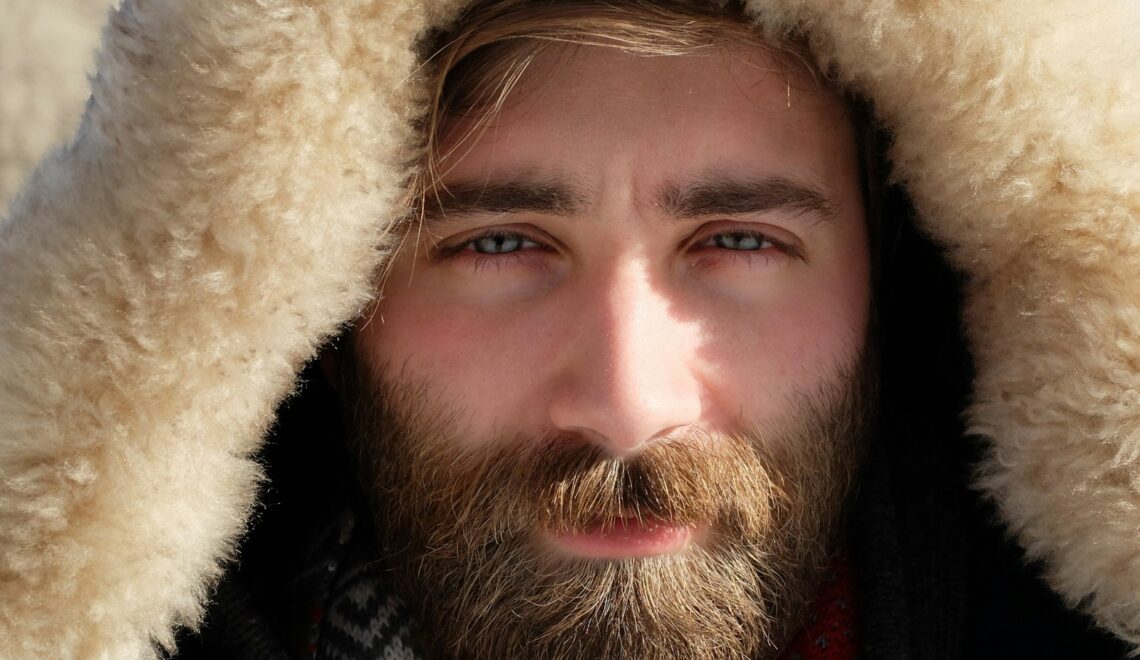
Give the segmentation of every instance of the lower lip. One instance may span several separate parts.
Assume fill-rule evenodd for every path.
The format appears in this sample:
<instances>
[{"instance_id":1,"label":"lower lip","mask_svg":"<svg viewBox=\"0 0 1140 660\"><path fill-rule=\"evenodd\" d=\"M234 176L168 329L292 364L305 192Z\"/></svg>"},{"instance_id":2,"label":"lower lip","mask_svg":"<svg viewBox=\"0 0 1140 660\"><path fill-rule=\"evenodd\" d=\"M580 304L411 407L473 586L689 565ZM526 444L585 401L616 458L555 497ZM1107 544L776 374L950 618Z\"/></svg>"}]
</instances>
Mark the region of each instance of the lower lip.
<instances>
[{"instance_id":1,"label":"lower lip","mask_svg":"<svg viewBox=\"0 0 1140 660\"><path fill-rule=\"evenodd\" d=\"M646 557L681 552L692 542L696 530L690 526L681 526L658 521L639 521L634 518L618 520L612 528L603 530L600 526L580 532L549 534L555 545L573 555L587 558L612 559Z\"/></svg>"}]
</instances>

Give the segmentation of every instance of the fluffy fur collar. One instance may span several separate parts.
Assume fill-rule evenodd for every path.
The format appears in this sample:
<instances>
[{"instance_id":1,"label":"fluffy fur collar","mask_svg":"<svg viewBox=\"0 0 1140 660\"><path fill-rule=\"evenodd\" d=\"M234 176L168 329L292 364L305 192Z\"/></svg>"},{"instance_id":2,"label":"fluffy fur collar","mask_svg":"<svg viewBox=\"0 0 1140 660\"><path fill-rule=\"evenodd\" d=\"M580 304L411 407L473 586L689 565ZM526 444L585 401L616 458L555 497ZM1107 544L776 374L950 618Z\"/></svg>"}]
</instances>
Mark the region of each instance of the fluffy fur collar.
<instances>
[{"instance_id":1,"label":"fluffy fur collar","mask_svg":"<svg viewBox=\"0 0 1140 660\"><path fill-rule=\"evenodd\" d=\"M5 657L147 657L172 644L172 629L198 621L203 601L248 519L260 472L251 459L301 364L371 297L370 275L388 252L383 219L392 217L416 142L411 126L423 99L412 41L455 15L459 0L304 1L296 0L125 0L105 30L90 103L75 141L43 162L0 224L0 623ZM978 480L1030 557L1043 559L1052 588L1125 639L1140 645L1140 99L1138 80L1140 6L1126 0L1102 0L1093 11L1077 0L938 0L756 0L751 3L765 30L807 30L820 61L874 103L879 119L893 131L893 176L906 186L923 223L967 277L965 318L978 373L968 423L992 445Z\"/></svg>"}]
</instances>

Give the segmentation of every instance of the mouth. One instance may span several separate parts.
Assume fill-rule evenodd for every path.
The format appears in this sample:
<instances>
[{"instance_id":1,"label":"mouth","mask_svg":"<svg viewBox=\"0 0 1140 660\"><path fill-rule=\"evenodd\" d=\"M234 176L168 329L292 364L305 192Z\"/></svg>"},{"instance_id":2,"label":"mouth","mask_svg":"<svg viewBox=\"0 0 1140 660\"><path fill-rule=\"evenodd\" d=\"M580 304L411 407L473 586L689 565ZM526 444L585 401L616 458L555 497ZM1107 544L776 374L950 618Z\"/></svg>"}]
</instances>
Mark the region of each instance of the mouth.
<instances>
[{"instance_id":1,"label":"mouth","mask_svg":"<svg viewBox=\"0 0 1140 660\"><path fill-rule=\"evenodd\" d=\"M663 520L640 520L635 517L622 517L607 526L600 523L578 531L566 532L547 532L546 536L554 547L574 557L594 559L618 559L647 557L684 552L698 537L698 527L691 524L681 524Z\"/></svg>"}]
</instances>

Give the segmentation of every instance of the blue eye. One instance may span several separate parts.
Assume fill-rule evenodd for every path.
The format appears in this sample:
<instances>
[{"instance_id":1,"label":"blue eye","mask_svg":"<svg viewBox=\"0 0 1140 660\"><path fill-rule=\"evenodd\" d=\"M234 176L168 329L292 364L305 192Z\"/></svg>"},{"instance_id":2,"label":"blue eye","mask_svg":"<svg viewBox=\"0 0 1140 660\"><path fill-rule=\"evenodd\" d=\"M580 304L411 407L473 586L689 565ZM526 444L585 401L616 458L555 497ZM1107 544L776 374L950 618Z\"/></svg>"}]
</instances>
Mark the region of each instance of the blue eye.
<instances>
[{"instance_id":1,"label":"blue eye","mask_svg":"<svg viewBox=\"0 0 1140 660\"><path fill-rule=\"evenodd\" d=\"M739 231L718 233L706 240L703 245L707 247L713 247L737 251L755 251L775 247L775 243L764 235L755 232Z\"/></svg>"},{"instance_id":2,"label":"blue eye","mask_svg":"<svg viewBox=\"0 0 1140 660\"><path fill-rule=\"evenodd\" d=\"M464 248L483 255L495 255L512 253L524 249L535 248L539 245L522 235L515 233L492 233L475 238L465 244Z\"/></svg>"}]
</instances>

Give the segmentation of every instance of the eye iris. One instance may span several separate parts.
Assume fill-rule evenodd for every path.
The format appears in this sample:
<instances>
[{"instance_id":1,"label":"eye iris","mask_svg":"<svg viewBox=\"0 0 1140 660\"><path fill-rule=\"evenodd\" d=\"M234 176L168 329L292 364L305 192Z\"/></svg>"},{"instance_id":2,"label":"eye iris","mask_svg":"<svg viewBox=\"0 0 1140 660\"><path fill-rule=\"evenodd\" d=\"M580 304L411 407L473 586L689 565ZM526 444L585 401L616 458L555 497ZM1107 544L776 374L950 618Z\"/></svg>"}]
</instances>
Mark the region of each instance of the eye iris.
<instances>
[{"instance_id":1,"label":"eye iris","mask_svg":"<svg viewBox=\"0 0 1140 660\"><path fill-rule=\"evenodd\" d=\"M739 234L734 233L717 235L716 240L717 247L734 250L757 250L764 246L764 242L758 236L751 234Z\"/></svg>"},{"instance_id":2,"label":"eye iris","mask_svg":"<svg viewBox=\"0 0 1140 660\"><path fill-rule=\"evenodd\" d=\"M517 251L521 246L522 242L521 237L505 235L499 236L489 236L476 239L473 244L474 249L478 252L484 254L499 254Z\"/></svg>"}]
</instances>

